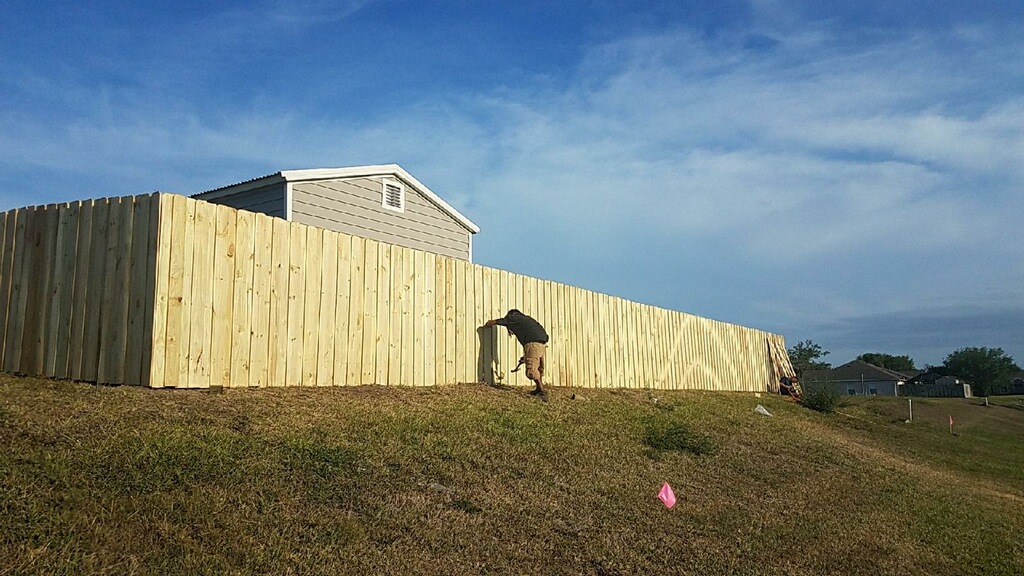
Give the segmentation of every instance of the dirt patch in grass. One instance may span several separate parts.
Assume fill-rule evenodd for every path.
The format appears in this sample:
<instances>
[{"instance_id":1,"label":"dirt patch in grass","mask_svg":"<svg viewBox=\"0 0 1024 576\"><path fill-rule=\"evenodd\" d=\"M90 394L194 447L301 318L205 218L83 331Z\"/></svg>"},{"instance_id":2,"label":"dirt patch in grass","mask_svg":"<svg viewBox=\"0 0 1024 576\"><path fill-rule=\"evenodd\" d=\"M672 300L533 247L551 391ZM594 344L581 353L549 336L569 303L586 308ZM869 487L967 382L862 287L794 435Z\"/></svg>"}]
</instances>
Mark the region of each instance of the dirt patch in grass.
<instances>
[{"instance_id":1,"label":"dirt patch in grass","mask_svg":"<svg viewBox=\"0 0 1024 576\"><path fill-rule=\"evenodd\" d=\"M156 573L623 574L1017 574L1024 565L1022 485L1012 469L1021 457L1002 443L1024 420L1023 411L999 408L977 414L958 404L935 404L935 411L963 408L964 434L981 447L962 447L955 458L943 457L942 426L928 424L929 407L922 407L922 421L912 426L897 422L898 402L840 406L840 414L820 414L774 398L699 392L586 391L586 401L570 400L570 391L554 389L549 403L538 402L520 390L482 387L229 390L221 392L104 387L0 377L0 471L0 574ZM674 487L680 502L669 511L655 497L665 480ZM752 413L758 402L776 415L769 419Z\"/></svg>"}]
</instances>

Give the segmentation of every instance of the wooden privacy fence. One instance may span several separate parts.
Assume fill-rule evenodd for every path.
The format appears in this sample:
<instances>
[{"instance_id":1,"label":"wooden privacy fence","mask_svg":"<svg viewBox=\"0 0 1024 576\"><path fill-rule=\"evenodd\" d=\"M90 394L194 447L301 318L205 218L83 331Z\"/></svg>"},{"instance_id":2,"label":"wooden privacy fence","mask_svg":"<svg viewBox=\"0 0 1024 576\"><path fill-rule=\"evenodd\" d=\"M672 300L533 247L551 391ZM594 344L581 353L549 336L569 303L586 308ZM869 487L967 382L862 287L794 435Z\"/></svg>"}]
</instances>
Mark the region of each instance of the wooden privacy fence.
<instances>
[{"instance_id":1,"label":"wooden privacy fence","mask_svg":"<svg viewBox=\"0 0 1024 576\"><path fill-rule=\"evenodd\" d=\"M583 289L175 195L155 194L25 208L4 212L0 221L0 361L5 372L107 383L189 388L389 384L419 386L461 382L527 384L524 373L510 374L521 351L503 327L481 328L485 321L516 307L539 320L550 332L545 381L558 386L666 388L747 391L774 390L780 365L789 366L782 336L629 301Z\"/></svg>"}]
</instances>

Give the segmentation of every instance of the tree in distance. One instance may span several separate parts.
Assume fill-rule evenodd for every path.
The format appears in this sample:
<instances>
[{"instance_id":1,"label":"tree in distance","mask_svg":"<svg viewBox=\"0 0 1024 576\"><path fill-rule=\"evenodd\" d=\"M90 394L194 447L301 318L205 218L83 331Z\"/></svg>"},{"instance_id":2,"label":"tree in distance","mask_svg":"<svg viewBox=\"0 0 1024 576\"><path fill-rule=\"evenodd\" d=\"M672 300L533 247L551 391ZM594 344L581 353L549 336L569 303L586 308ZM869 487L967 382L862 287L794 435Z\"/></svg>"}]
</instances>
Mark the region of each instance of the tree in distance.
<instances>
[{"instance_id":1,"label":"tree in distance","mask_svg":"<svg viewBox=\"0 0 1024 576\"><path fill-rule=\"evenodd\" d=\"M984 396L1008 393L1010 388L1010 378L1012 374L1021 370L1015 363L1013 359L1000 348L974 347L967 347L956 350L945 358L943 365L948 374L959 376L972 386L972 393L976 396Z\"/></svg>"},{"instance_id":2,"label":"tree in distance","mask_svg":"<svg viewBox=\"0 0 1024 576\"><path fill-rule=\"evenodd\" d=\"M916 370L913 359L908 355L897 356L883 353L863 353L856 359L885 369L896 371L907 371Z\"/></svg>"},{"instance_id":3,"label":"tree in distance","mask_svg":"<svg viewBox=\"0 0 1024 576\"><path fill-rule=\"evenodd\" d=\"M817 359L824 357L830 353L822 349L821 346L809 339L804 341L799 342L787 350L791 362L798 377L802 377L804 373L809 370L819 370L831 368L831 364L826 362L822 362Z\"/></svg>"}]
</instances>

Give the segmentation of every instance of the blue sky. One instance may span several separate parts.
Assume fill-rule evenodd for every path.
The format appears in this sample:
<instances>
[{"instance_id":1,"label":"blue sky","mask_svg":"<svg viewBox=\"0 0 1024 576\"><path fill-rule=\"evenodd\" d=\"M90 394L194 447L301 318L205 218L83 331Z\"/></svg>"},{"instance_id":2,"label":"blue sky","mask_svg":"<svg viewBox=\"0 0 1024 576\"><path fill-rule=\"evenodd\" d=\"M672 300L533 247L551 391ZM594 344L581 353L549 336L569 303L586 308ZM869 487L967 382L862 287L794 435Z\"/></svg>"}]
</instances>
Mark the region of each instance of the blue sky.
<instances>
[{"instance_id":1,"label":"blue sky","mask_svg":"<svg viewBox=\"0 0 1024 576\"><path fill-rule=\"evenodd\" d=\"M911 355L919 365L941 363L946 354L965 346L999 347L1024 364L1024 5L1017 2L914 1L520 2L475 1L37 2L6 1L0 19L0 208L161 190L189 194L285 169L398 163L482 227L474 243L476 262L786 335L788 344L811 338L833 353L825 359L839 365L866 351Z\"/></svg>"}]
</instances>

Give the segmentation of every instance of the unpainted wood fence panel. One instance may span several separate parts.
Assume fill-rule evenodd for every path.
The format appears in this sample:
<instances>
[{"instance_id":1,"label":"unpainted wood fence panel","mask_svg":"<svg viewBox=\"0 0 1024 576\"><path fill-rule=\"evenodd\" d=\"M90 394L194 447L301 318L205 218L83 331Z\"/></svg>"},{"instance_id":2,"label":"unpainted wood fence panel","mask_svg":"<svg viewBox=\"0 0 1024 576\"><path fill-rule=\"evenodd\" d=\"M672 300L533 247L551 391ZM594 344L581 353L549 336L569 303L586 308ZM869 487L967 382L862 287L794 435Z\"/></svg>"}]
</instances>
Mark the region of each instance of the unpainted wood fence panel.
<instances>
[{"instance_id":1,"label":"unpainted wood fence panel","mask_svg":"<svg viewBox=\"0 0 1024 576\"><path fill-rule=\"evenodd\" d=\"M26 207L5 212L0 220L0 364L6 372L114 384L145 384L149 381L141 375L149 357L145 355L151 343L145 328L153 309L148 293L148 270L151 250L150 205L155 196L148 195Z\"/></svg>"},{"instance_id":2,"label":"unpainted wood fence panel","mask_svg":"<svg viewBox=\"0 0 1024 576\"><path fill-rule=\"evenodd\" d=\"M634 302L575 287L176 196L165 194L96 200L13 210L0 215L0 365L4 370L109 383L147 384L156 387L239 387L392 384L419 386L463 382L529 385L524 371L510 373L522 352L518 342L501 327L486 329L481 324L515 307L537 318L550 332L545 377L550 384L569 387L639 387L761 391L774 388L777 372L787 370L788 359L772 362L784 347L781 336Z\"/></svg>"}]
</instances>

